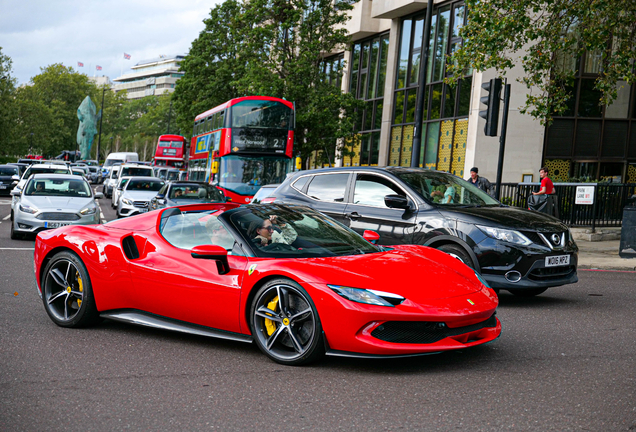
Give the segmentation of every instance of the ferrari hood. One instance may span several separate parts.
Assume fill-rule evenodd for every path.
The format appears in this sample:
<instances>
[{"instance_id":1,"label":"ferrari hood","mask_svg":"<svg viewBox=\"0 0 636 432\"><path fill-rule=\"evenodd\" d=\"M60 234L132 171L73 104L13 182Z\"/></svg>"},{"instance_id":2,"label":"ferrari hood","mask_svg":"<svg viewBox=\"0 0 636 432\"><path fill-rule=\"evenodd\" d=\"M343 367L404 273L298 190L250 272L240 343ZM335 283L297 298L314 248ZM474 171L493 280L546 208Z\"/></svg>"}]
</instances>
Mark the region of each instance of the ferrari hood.
<instances>
[{"instance_id":1,"label":"ferrari hood","mask_svg":"<svg viewBox=\"0 0 636 432\"><path fill-rule=\"evenodd\" d=\"M482 289L482 285L475 276L474 271L457 260L442 252L429 248L418 246L401 246L390 251L362 255L328 258L316 258L292 260L288 265L303 273L302 279L316 283L346 286L354 288L377 290L397 294L419 303L435 299L447 298L468 295Z\"/></svg>"}]
</instances>

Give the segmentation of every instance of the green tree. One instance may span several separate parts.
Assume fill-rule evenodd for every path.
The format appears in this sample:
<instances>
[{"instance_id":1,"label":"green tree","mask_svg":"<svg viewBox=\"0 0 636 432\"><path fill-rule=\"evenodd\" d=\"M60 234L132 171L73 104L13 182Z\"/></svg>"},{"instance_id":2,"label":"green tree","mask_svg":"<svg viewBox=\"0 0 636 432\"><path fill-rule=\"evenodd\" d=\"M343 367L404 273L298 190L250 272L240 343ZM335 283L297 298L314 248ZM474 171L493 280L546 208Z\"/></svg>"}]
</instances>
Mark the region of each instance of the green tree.
<instances>
[{"instance_id":1,"label":"green tree","mask_svg":"<svg viewBox=\"0 0 636 432\"><path fill-rule=\"evenodd\" d=\"M32 78L29 85L19 88L16 92L16 105L19 120L16 126L16 143L23 152L36 153L51 157L57 156L63 150L73 150L77 148L76 137L79 121L77 117L77 109L86 96L90 96L93 101L98 103L102 97L97 97L98 91L97 87L89 81L87 76L76 72L70 67L66 67L61 64L54 64L41 69L41 73Z\"/></svg>"},{"instance_id":2,"label":"green tree","mask_svg":"<svg viewBox=\"0 0 636 432\"><path fill-rule=\"evenodd\" d=\"M500 73L520 63L525 73L518 81L533 90L528 93L522 112L526 112L545 123L550 124L553 115L565 112L568 102L572 97L572 86L575 72L572 60L589 53L600 56L602 68L594 87L603 93L599 104L609 104L617 97L617 85L621 80L631 84L636 78L633 61L636 56L636 3L632 0L560 0L548 1L526 0L465 0L468 11L467 24L460 30L465 43L452 57L448 64L454 77L459 77L471 67L479 71L494 68Z\"/></svg>"},{"instance_id":3,"label":"green tree","mask_svg":"<svg viewBox=\"0 0 636 432\"><path fill-rule=\"evenodd\" d=\"M0 155L3 154L13 156L16 149L13 143L13 134L15 119L15 105L14 103L16 79L11 76L12 68L12 63L11 58L2 53L2 47L0 47Z\"/></svg>"},{"instance_id":4,"label":"green tree","mask_svg":"<svg viewBox=\"0 0 636 432\"><path fill-rule=\"evenodd\" d=\"M242 94L236 85L236 79L245 75L246 62L242 53L243 37L242 16L244 12L242 2L235 0L227 0L210 10L210 17L204 20L205 28L193 42L189 53L181 64L181 70L186 73L177 83L173 97L173 107L177 115L176 120L181 130L185 133L187 137L191 137L194 119L199 114Z\"/></svg>"},{"instance_id":5,"label":"green tree","mask_svg":"<svg viewBox=\"0 0 636 432\"><path fill-rule=\"evenodd\" d=\"M207 27L194 42L182 65L185 75L177 84L175 92L175 105L182 130L189 135L195 116L232 98L244 95L268 95L294 101L296 106L295 152L305 159L315 150L334 153L337 139L351 136L354 131L354 111L362 105L355 98L325 81L322 65L325 54L346 46L349 38L343 25L348 19L347 11L352 9L353 0L247 0L243 2L227 0L211 10L210 18L205 21Z\"/></svg>"}]
</instances>

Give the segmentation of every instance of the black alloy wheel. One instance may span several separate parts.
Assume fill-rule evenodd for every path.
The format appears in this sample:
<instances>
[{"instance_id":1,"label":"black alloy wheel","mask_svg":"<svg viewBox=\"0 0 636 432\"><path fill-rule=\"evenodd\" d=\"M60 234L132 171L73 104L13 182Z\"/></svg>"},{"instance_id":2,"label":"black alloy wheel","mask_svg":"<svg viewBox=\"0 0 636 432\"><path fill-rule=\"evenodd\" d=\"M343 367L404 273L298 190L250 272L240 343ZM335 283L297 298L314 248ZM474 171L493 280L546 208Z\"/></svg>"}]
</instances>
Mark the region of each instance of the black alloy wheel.
<instances>
[{"instance_id":1,"label":"black alloy wheel","mask_svg":"<svg viewBox=\"0 0 636 432\"><path fill-rule=\"evenodd\" d=\"M533 288L531 289L507 289L510 293L516 296L521 297L531 297L539 295L546 291L549 288Z\"/></svg>"},{"instance_id":2,"label":"black alloy wheel","mask_svg":"<svg viewBox=\"0 0 636 432\"><path fill-rule=\"evenodd\" d=\"M100 320L93 295L91 283L86 267L77 255L68 251L64 251L55 254L46 267L42 279L43 302L46 312L55 324L64 327L83 327L94 324Z\"/></svg>"},{"instance_id":3,"label":"black alloy wheel","mask_svg":"<svg viewBox=\"0 0 636 432\"><path fill-rule=\"evenodd\" d=\"M259 289L252 303L250 315L250 322L254 339L261 350L271 359L281 364L288 365L298 365L310 363L320 358L324 353L323 337L321 324L314 304L307 292L298 284L288 279L277 279L269 282Z\"/></svg>"},{"instance_id":4,"label":"black alloy wheel","mask_svg":"<svg viewBox=\"0 0 636 432\"><path fill-rule=\"evenodd\" d=\"M437 248L437 249L448 254L457 259L468 266L474 269L474 265L472 259L468 254L462 247L452 244L445 244Z\"/></svg>"},{"instance_id":5,"label":"black alloy wheel","mask_svg":"<svg viewBox=\"0 0 636 432\"><path fill-rule=\"evenodd\" d=\"M12 218L11 226L10 231L10 238L14 240L18 240L23 238L23 235L16 232L14 227L16 223Z\"/></svg>"}]
</instances>

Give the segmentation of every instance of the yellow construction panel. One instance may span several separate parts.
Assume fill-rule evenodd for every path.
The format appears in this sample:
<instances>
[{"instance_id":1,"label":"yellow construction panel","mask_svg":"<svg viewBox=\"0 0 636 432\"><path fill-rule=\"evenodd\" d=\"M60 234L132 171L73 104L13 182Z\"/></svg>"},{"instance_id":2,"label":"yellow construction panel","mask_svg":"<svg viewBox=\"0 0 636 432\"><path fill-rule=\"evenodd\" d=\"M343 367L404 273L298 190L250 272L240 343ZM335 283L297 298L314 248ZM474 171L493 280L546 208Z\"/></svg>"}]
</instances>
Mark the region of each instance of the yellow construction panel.
<instances>
[{"instance_id":1,"label":"yellow construction panel","mask_svg":"<svg viewBox=\"0 0 636 432\"><path fill-rule=\"evenodd\" d=\"M450 172L455 175L464 178L464 169L466 149L468 125L468 119L459 119L455 121L455 130L453 142L452 160Z\"/></svg>"},{"instance_id":2,"label":"yellow construction panel","mask_svg":"<svg viewBox=\"0 0 636 432\"><path fill-rule=\"evenodd\" d=\"M396 126L392 128L391 135L391 141L389 151L389 157L388 166L400 166L400 150L402 138L402 126Z\"/></svg>"},{"instance_id":3,"label":"yellow construction panel","mask_svg":"<svg viewBox=\"0 0 636 432\"><path fill-rule=\"evenodd\" d=\"M400 158L400 166L404 166L409 167L411 164L411 159L413 143L413 134L414 128L413 124L408 126L404 126Z\"/></svg>"},{"instance_id":4,"label":"yellow construction panel","mask_svg":"<svg viewBox=\"0 0 636 432\"><path fill-rule=\"evenodd\" d=\"M452 120L442 121L439 146L438 157L438 162L437 169L441 171L450 171L451 162L451 158L453 138L453 131L454 121Z\"/></svg>"}]
</instances>

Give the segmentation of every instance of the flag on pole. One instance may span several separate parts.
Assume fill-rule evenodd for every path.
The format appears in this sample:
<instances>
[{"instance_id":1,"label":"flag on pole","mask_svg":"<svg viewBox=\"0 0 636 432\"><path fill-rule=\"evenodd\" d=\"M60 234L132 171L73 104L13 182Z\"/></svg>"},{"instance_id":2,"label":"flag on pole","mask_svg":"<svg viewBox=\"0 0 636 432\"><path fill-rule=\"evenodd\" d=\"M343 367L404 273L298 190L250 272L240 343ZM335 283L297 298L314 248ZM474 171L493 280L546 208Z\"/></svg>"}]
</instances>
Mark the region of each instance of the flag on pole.
<instances>
[{"instance_id":1,"label":"flag on pole","mask_svg":"<svg viewBox=\"0 0 636 432\"><path fill-rule=\"evenodd\" d=\"M77 62L78 67L84 67L84 64L81 62Z\"/></svg>"},{"instance_id":2,"label":"flag on pole","mask_svg":"<svg viewBox=\"0 0 636 432\"><path fill-rule=\"evenodd\" d=\"M124 53L124 58L128 60L132 59L131 58L131 55L126 53Z\"/></svg>"},{"instance_id":3,"label":"flag on pole","mask_svg":"<svg viewBox=\"0 0 636 432\"><path fill-rule=\"evenodd\" d=\"M98 65L96 65L96 70L101 71L102 69L102 67Z\"/></svg>"}]
</instances>

